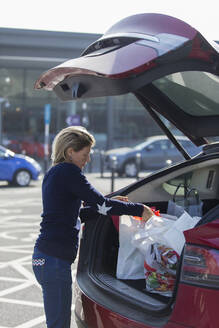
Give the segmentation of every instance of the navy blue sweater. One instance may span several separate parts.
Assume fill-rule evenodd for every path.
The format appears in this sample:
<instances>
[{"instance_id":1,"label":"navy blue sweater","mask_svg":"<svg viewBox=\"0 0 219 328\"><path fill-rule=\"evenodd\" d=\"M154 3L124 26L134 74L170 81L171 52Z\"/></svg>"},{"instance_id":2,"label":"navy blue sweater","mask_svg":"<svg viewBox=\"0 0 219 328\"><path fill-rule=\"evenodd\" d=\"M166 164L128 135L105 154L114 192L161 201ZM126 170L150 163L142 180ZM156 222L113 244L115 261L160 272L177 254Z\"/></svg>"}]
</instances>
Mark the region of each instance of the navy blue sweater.
<instances>
[{"instance_id":1,"label":"navy blue sweater","mask_svg":"<svg viewBox=\"0 0 219 328\"><path fill-rule=\"evenodd\" d=\"M78 233L80 228L78 224L78 217L82 200L91 210L104 215L120 215L125 214L141 216L143 211L143 205L138 203L124 202L113 199L107 198L100 193L89 183L79 167L73 164L64 162L54 166L45 174L42 186L43 209L41 227L39 236L36 242L36 246L41 251L49 255L73 262L77 254L78 244Z\"/></svg>"}]
</instances>

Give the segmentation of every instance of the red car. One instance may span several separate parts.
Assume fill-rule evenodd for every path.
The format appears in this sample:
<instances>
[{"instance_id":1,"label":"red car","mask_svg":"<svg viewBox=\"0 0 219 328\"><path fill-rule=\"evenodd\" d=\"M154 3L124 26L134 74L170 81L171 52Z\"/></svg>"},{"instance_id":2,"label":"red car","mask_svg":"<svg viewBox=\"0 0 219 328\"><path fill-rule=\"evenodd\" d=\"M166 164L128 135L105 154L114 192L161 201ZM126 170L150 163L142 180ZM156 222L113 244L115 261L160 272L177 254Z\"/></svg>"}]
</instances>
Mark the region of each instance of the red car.
<instances>
[{"instance_id":1,"label":"red car","mask_svg":"<svg viewBox=\"0 0 219 328\"><path fill-rule=\"evenodd\" d=\"M219 136L219 46L214 42L209 42L196 30L184 22L172 17L158 14L140 14L123 19L114 25L98 40L87 48L79 58L67 61L43 74L36 83L36 88L53 89L60 99L67 100L90 97L109 96L132 93L152 116L185 158L181 163L161 170L125 188L114 193L128 196L131 201L141 202L159 209L162 214L167 212L168 201L172 199L177 186L182 185L191 188L196 188L203 203L203 216L198 226L184 232L186 242L179 261L173 296L168 297L144 291L144 280L122 280L116 278L116 271L119 242L118 233L110 217L97 217L85 223L81 242L75 290L75 314L78 327L97 328L150 328L154 327L177 328L182 327L219 328L219 314L217 310L219 299L219 145L211 140ZM197 146L203 145L203 152L192 158L186 152L163 123L162 117L169 121L186 135Z\"/></svg>"}]
</instances>

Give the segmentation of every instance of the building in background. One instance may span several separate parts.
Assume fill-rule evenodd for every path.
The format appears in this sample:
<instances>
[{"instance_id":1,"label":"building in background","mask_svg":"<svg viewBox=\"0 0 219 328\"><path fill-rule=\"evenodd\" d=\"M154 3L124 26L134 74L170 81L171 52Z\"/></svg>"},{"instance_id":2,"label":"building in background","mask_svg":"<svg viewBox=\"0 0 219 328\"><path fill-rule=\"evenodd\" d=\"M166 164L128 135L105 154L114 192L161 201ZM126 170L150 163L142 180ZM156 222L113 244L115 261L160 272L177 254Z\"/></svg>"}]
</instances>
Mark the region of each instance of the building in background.
<instances>
[{"instance_id":1,"label":"building in background","mask_svg":"<svg viewBox=\"0 0 219 328\"><path fill-rule=\"evenodd\" d=\"M2 129L3 143L18 152L23 151L33 156L43 157L44 123L44 104L51 104L50 138L52 142L53 137L60 129L70 125L83 125L94 135L97 141L97 149L107 149L137 143L152 135L160 134L161 132L144 108L131 95L126 95L111 97L92 98L85 101L81 100L64 103L59 101L55 93L43 90L39 91L34 90L34 83L41 73L69 59L80 56L81 52L91 43L98 39L102 35L96 34L61 32L0 28L0 97L4 98L9 100L10 106L2 106Z\"/></svg>"}]
</instances>

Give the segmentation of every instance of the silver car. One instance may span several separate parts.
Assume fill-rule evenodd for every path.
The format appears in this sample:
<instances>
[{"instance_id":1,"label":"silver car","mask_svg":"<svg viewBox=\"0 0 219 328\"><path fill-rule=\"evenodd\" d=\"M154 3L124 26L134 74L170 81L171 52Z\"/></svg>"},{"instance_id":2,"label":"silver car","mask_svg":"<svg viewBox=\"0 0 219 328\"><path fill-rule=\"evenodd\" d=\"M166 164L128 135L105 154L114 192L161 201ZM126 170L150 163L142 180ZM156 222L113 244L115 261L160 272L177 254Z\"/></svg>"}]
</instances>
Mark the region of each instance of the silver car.
<instances>
[{"instance_id":1,"label":"silver car","mask_svg":"<svg viewBox=\"0 0 219 328\"><path fill-rule=\"evenodd\" d=\"M124 147L109 150L104 153L104 160L105 168L110 169L110 171L115 164L115 170L121 177L124 173L127 177L136 177L138 170L154 170L169 166L183 160L183 156L177 149L171 141L165 136L157 136L149 137L146 141L139 144L132 148ZM187 152L191 157L196 155L202 151L202 147L198 147L193 144L189 139L183 136L176 137L177 140Z\"/></svg>"}]
</instances>

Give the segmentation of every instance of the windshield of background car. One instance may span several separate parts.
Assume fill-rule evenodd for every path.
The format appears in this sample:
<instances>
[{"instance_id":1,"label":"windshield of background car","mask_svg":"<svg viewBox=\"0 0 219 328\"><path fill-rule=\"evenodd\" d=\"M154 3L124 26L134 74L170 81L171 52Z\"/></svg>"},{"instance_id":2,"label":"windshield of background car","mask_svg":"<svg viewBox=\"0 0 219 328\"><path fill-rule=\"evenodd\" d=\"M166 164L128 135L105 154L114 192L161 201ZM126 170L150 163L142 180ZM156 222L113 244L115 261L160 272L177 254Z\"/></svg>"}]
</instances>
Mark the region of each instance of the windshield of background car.
<instances>
[{"instance_id":1,"label":"windshield of background car","mask_svg":"<svg viewBox=\"0 0 219 328\"><path fill-rule=\"evenodd\" d=\"M144 148L149 144L151 143L148 141L144 141L146 142L143 142L134 146L134 149L138 150L142 150Z\"/></svg>"},{"instance_id":2,"label":"windshield of background car","mask_svg":"<svg viewBox=\"0 0 219 328\"><path fill-rule=\"evenodd\" d=\"M153 82L154 85L172 101L181 109L188 114L195 116L210 116L219 115L219 77L212 74L206 72L192 71L176 73L164 77Z\"/></svg>"},{"instance_id":3,"label":"windshield of background car","mask_svg":"<svg viewBox=\"0 0 219 328\"><path fill-rule=\"evenodd\" d=\"M14 156L14 152L10 151L12 150L7 149L2 146L0 146L0 156L3 157L6 155Z\"/></svg>"}]
</instances>

